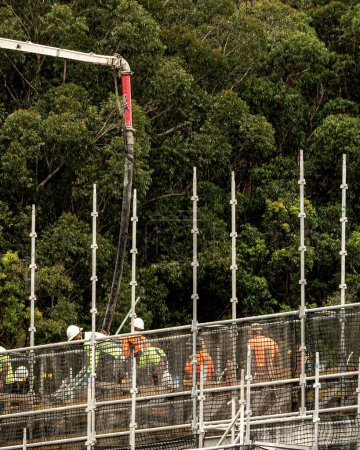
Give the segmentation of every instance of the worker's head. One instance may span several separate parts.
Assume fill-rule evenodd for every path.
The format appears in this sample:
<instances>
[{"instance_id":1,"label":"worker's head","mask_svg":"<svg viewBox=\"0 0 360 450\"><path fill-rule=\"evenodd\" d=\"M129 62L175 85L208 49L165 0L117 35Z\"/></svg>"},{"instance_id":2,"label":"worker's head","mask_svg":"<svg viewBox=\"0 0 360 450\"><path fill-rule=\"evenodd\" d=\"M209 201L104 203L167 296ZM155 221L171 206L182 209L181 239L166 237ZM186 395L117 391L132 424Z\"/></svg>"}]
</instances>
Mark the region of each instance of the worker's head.
<instances>
[{"instance_id":1,"label":"worker's head","mask_svg":"<svg viewBox=\"0 0 360 450\"><path fill-rule=\"evenodd\" d=\"M198 336L196 340L196 350L199 351L205 349L205 342L203 337ZM186 343L186 345L188 349L192 349L193 343L193 338L189 338Z\"/></svg>"},{"instance_id":2,"label":"worker's head","mask_svg":"<svg viewBox=\"0 0 360 450\"><path fill-rule=\"evenodd\" d=\"M203 338L202 337L198 337L197 340L196 344L197 350L200 350L205 349L205 342Z\"/></svg>"},{"instance_id":3,"label":"worker's head","mask_svg":"<svg viewBox=\"0 0 360 450\"><path fill-rule=\"evenodd\" d=\"M79 327L75 325L71 325L67 328L67 332L68 341L81 340L82 338L82 334L83 328L79 328Z\"/></svg>"},{"instance_id":4,"label":"worker's head","mask_svg":"<svg viewBox=\"0 0 360 450\"><path fill-rule=\"evenodd\" d=\"M259 323L256 322L251 324L250 329L251 334L256 335L263 333L262 332L262 325Z\"/></svg>"},{"instance_id":5,"label":"worker's head","mask_svg":"<svg viewBox=\"0 0 360 450\"><path fill-rule=\"evenodd\" d=\"M134 328L137 332L138 331L144 330L144 322L140 317L136 317L134 320Z\"/></svg>"}]
</instances>

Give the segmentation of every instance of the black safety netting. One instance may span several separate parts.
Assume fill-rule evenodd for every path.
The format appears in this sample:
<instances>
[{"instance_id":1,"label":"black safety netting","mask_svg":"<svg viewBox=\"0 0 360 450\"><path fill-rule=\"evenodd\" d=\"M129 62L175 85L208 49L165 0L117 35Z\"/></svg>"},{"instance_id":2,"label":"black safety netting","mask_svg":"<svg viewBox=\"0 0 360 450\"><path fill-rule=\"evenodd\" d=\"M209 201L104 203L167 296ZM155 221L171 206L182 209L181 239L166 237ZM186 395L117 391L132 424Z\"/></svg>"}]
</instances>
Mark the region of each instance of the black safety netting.
<instances>
[{"instance_id":1,"label":"black safety netting","mask_svg":"<svg viewBox=\"0 0 360 450\"><path fill-rule=\"evenodd\" d=\"M300 445L311 448L313 447L314 439L314 428L312 420L307 420L282 422L278 421L275 423L269 423L262 425L255 425L251 427L250 437L253 442L263 442L293 445Z\"/></svg>"},{"instance_id":2,"label":"black safety netting","mask_svg":"<svg viewBox=\"0 0 360 450\"><path fill-rule=\"evenodd\" d=\"M319 427L319 448L324 449L331 448L335 449L358 448L355 446L360 444L360 419L354 414L351 415L347 414L327 415L323 414L320 418Z\"/></svg>"},{"instance_id":3,"label":"black safety netting","mask_svg":"<svg viewBox=\"0 0 360 450\"><path fill-rule=\"evenodd\" d=\"M136 433L135 442L136 449L151 450L179 450L197 448L197 438L189 434L187 430L179 429L171 433L166 431L156 432L151 432L144 435L141 433ZM126 442L123 438L115 437L111 438L97 439L95 450L131 450L128 438Z\"/></svg>"}]
</instances>

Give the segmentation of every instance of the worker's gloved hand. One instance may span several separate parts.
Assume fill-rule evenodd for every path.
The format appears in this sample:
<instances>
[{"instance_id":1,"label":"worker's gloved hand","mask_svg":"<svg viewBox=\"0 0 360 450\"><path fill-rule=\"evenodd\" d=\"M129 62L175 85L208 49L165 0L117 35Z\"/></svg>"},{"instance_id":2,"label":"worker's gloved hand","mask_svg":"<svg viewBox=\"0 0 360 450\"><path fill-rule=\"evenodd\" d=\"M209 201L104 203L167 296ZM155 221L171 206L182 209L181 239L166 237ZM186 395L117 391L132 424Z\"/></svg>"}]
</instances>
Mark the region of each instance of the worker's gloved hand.
<instances>
[{"instance_id":1,"label":"worker's gloved hand","mask_svg":"<svg viewBox=\"0 0 360 450\"><path fill-rule=\"evenodd\" d=\"M105 330L101 330L101 333L105 335L106 336L110 336L110 333L109 332Z\"/></svg>"}]
</instances>

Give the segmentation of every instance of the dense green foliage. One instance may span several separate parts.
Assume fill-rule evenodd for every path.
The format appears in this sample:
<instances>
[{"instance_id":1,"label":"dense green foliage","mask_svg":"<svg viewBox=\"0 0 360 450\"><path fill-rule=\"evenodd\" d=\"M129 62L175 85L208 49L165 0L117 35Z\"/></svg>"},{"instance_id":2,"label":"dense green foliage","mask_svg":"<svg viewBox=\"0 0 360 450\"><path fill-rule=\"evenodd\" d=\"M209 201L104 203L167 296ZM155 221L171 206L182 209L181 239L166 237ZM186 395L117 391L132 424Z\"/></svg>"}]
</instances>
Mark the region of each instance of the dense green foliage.
<instances>
[{"instance_id":1,"label":"dense green foliage","mask_svg":"<svg viewBox=\"0 0 360 450\"><path fill-rule=\"evenodd\" d=\"M138 295L142 296L138 308L148 327L189 323L192 309L192 278L191 197L193 165L197 167L199 184L199 320L204 321L230 317L230 172L235 170L238 202L238 315L256 314L299 307L299 232L298 149L304 149L306 186L307 303L321 305L339 302L341 183L342 152L348 154L348 252L347 267L348 301L357 301L360 288L360 183L360 90L359 86L360 0L260 0L249 2L233 0L35 0L2 0L0 8L0 36L101 54L121 53L129 62L133 71L134 119L136 130L134 187L138 189ZM89 327L91 294L91 231L92 185L98 184L98 304L100 323L110 291L120 219L123 176L123 152L122 121L117 109L112 69L2 50L0 57L0 343L5 346L26 345L29 316L31 203L36 204L37 224L36 343L62 339L69 322ZM130 257L126 264L114 327L120 323L130 304Z\"/></svg>"}]
</instances>

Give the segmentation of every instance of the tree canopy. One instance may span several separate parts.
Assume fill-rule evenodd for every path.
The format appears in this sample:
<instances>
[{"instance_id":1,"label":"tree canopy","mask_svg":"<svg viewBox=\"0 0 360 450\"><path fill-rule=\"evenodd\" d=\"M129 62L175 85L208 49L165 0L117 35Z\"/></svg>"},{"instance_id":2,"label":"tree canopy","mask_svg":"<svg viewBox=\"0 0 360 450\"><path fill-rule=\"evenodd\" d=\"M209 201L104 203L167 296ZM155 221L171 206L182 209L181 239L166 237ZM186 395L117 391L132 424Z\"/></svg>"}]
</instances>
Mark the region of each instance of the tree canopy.
<instances>
[{"instance_id":1,"label":"tree canopy","mask_svg":"<svg viewBox=\"0 0 360 450\"><path fill-rule=\"evenodd\" d=\"M22 2L3 0L0 4L0 37L107 55L120 54L129 61L133 74L135 143L134 186L138 191L137 290L141 300L137 308L148 328L189 323L192 311L192 229L191 196L193 167L197 166L199 203L199 321L208 321L231 317L230 174L235 171L237 195L238 316L275 312L299 306L299 149L304 150L306 187L306 271L308 304L321 306L339 302L340 262L341 171L342 153L348 155L347 300L357 301L360 291L360 236L359 177L360 145L359 90L360 1L354 0L108 0L27 0ZM98 223L97 299L100 324L111 288L121 211L122 188L124 176L122 122L117 103L112 69L36 55L0 50L0 343L5 346L27 345L29 316L31 204L35 204L37 221L36 343L65 339L65 329L71 322L89 328L91 297L91 233L92 185L97 183L99 216ZM125 263L119 301L113 325L115 331L130 307L131 257Z\"/></svg>"}]
</instances>

